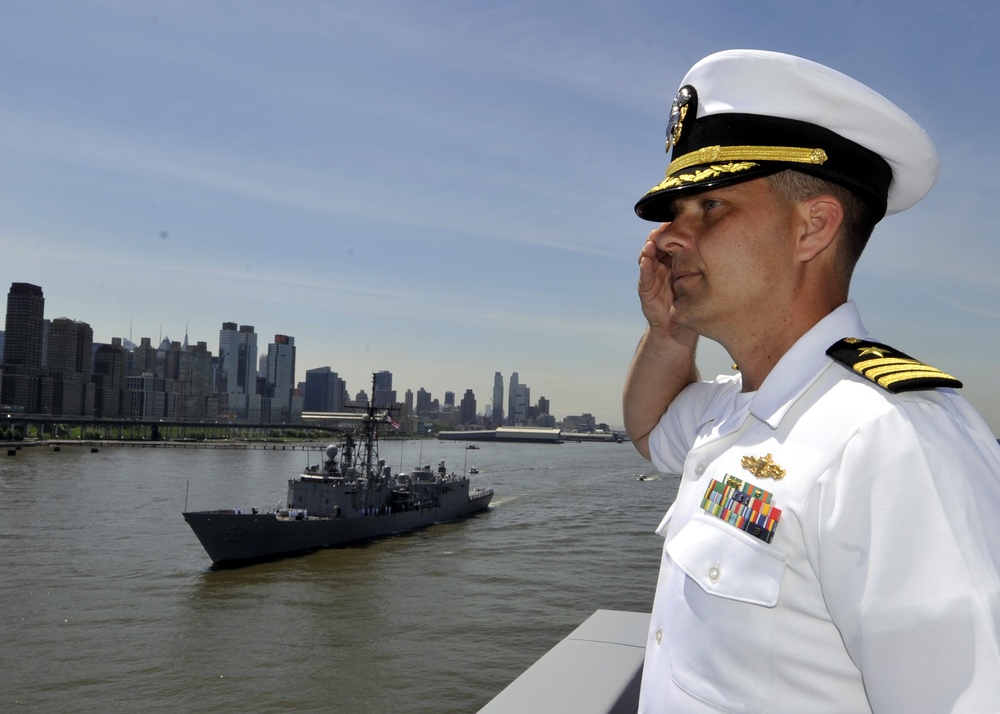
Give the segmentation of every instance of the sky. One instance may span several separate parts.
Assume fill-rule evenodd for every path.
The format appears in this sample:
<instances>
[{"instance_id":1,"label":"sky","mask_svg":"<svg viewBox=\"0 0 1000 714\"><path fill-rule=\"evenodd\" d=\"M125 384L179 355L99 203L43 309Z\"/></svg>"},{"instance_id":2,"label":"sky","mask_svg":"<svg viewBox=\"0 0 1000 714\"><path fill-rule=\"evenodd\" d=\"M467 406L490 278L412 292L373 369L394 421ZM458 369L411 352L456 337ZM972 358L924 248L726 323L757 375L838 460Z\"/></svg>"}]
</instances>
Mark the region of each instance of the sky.
<instances>
[{"instance_id":1,"label":"sky","mask_svg":"<svg viewBox=\"0 0 1000 714\"><path fill-rule=\"evenodd\" d=\"M855 275L852 292L874 337L963 379L965 395L1000 434L1000 271L997 118L1000 114L1000 2L888 2L733 0L472 1L352 0L35 0L5 4L0 17L0 290L22 281L43 287L46 318L67 317L91 324L96 343L119 337L204 341L215 354L223 321L254 326L262 352L277 333L295 337L298 381L309 368L330 366L354 393L369 386L372 371L390 370L396 391L475 392L480 413L492 400L493 373L517 373L535 401L544 395L556 417L586 413L619 427L623 378L645 324L636 298L637 254L652 226L633 215L635 200L664 177L664 130L671 101L687 68L711 52L738 47L799 54L855 77L891 99L923 125L941 154L941 173L929 196L915 207L880 223ZM731 360L718 345L703 340L698 359L704 377L731 371Z\"/></svg>"}]
</instances>

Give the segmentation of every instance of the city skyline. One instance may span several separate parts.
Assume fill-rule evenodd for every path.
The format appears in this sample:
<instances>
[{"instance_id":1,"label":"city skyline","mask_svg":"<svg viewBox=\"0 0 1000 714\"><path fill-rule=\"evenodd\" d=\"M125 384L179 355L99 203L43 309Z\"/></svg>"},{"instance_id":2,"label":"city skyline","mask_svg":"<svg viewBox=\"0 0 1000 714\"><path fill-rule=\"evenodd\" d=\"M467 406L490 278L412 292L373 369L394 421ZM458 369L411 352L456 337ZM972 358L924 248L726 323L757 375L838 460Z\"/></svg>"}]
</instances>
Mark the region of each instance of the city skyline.
<instances>
[{"instance_id":1,"label":"city skyline","mask_svg":"<svg viewBox=\"0 0 1000 714\"><path fill-rule=\"evenodd\" d=\"M856 270L852 290L872 337L960 378L967 398L999 433L1000 248L993 118L998 112L1000 5L982 0L953 2L849 3L843 7L777 1L676 3L645 0L585 3L404 2L399 0L201 2L11 3L0 21L7 31L0 52L0 165L4 166L0 205L0 286L19 280L45 286L51 315L92 316L97 342L133 332L137 335L214 335L219 317L254 323L262 333L294 335L300 365L334 364L352 385L390 364L400 384L423 385L435 394L470 386L486 401L493 371L517 372L562 414L589 413L620 427L622 384L644 324L636 295L636 258L651 226L635 217L632 205L665 174L664 136L669 108L682 77L696 61L718 50L747 47L800 54L857 78L893 101L925 128L941 154L941 174L926 200L880 223ZM703 340L697 358L703 377L732 372L732 360L718 344Z\"/></svg>"},{"instance_id":2,"label":"city skyline","mask_svg":"<svg viewBox=\"0 0 1000 714\"><path fill-rule=\"evenodd\" d=\"M286 404L282 416L274 415L264 421L288 421L293 416L287 411L292 389L300 389L304 398L308 372L331 371L343 382L343 390L350 395L367 394L375 378L373 397L379 402L404 404L398 390L393 388L393 370L387 369L373 370L361 388L356 388L334 368L335 359L324 365L306 366L296 364L294 336L275 332L265 354L258 351L258 333L254 325L223 321L218 332L218 348L214 356L217 361L219 380L214 393L227 395L227 411L240 420L259 421L260 407L257 379L267 375L275 404ZM7 299L6 325L14 319L15 330L21 323L18 307L25 305L31 320L46 324L44 343L41 329L34 330L29 339L16 334L11 353L19 362L25 351L23 345L29 343L36 360L48 370L89 375L98 372L91 363L84 368L81 362L87 354L96 357L100 347L113 344L124 346L127 353L135 353L135 376L161 376L147 352L164 352L164 359L169 362L172 348L181 345L192 352L203 351L210 342L191 337L185 328L183 342L162 334L154 346L150 336L114 336L106 342L94 339L93 325L88 319L44 316L44 286L15 281L11 284ZM494 402L498 394L508 396L507 405L500 408L502 424L526 423L528 409L543 405L541 413L548 415L551 401L542 394L535 405L530 404L530 387L520 382L518 371L511 372L509 386L504 388L501 371L496 371L491 379L490 400L480 402L476 389L467 385L447 389L437 397L422 384L406 386L407 397L419 393L426 402L440 404L440 411L459 411L488 419L497 417ZM78 349L44 349L50 340L64 340L62 333L75 335L82 329L87 330L86 346ZM0 376L6 352L6 333L0 330ZM588 411L562 414L563 418L594 416ZM456 392L464 392L462 402L455 403ZM172 372L177 373L181 367L175 365ZM257 407L252 406L254 396L257 400Z\"/></svg>"}]
</instances>

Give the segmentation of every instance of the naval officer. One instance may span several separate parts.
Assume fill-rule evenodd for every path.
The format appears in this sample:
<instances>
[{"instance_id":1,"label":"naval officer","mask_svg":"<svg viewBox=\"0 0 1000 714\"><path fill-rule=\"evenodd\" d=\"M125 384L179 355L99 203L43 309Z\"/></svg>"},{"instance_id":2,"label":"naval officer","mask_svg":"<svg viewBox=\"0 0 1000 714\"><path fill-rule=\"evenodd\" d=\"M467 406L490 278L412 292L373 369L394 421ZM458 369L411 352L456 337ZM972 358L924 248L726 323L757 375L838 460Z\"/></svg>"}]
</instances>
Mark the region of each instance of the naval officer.
<instances>
[{"instance_id":1,"label":"naval officer","mask_svg":"<svg viewBox=\"0 0 1000 714\"><path fill-rule=\"evenodd\" d=\"M870 336L848 291L854 267L877 221L919 202L936 179L938 159L930 139L908 115L868 87L817 63L779 53L737 50L710 55L683 78L671 111L666 141L671 158L664 180L638 200L637 215L658 223L640 252L638 293L647 326L631 365L624 392L624 422L636 448L662 471L683 474L676 500L656 530L665 540L647 642L639 705L642 713L737 712L908 712L1000 712L1000 449L992 432L958 392L961 381ZM737 373L702 382L694 364L700 335L719 342L735 360Z\"/></svg>"}]
</instances>

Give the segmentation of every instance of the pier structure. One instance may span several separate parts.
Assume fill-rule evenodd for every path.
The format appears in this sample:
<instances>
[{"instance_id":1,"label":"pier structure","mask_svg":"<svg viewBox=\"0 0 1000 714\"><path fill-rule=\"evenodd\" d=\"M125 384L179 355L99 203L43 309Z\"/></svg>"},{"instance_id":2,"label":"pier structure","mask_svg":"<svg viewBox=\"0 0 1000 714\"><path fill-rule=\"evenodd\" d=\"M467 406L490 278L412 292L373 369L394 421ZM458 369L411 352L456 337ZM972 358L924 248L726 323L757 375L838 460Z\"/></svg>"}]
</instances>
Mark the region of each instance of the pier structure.
<instances>
[{"instance_id":1,"label":"pier structure","mask_svg":"<svg viewBox=\"0 0 1000 714\"><path fill-rule=\"evenodd\" d=\"M167 438L185 440L262 439L280 432L316 431L334 434L349 430L361 418L357 413L305 415L300 423L251 423L227 420L201 421L162 419L101 419L90 417L26 414L14 412L0 412L0 421L9 442L13 433L25 436L30 428L41 438L61 438L67 431L79 429L81 440L85 432L90 435L90 440L97 439L108 442L123 441L163 440Z\"/></svg>"}]
</instances>

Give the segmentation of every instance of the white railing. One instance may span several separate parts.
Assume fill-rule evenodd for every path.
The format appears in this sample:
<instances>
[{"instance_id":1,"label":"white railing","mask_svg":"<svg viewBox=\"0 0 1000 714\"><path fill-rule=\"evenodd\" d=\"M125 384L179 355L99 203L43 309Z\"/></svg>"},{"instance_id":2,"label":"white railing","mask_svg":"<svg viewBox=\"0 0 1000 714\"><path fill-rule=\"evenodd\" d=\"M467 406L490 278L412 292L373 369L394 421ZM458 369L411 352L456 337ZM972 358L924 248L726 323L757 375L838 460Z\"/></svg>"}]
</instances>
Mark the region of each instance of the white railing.
<instances>
[{"instance_id":1,"label":"white railing","mask_svg":"<svg viewBox=\"0 0 1000 714\"><path fill-rule=\"evenodd\" d=\"M598 610L489 702L478 714L551 714L555 712L572 712L576 714L635 714L638 707L638 697L649 619L649 613Z\"/></svg>"}]
</instances>

